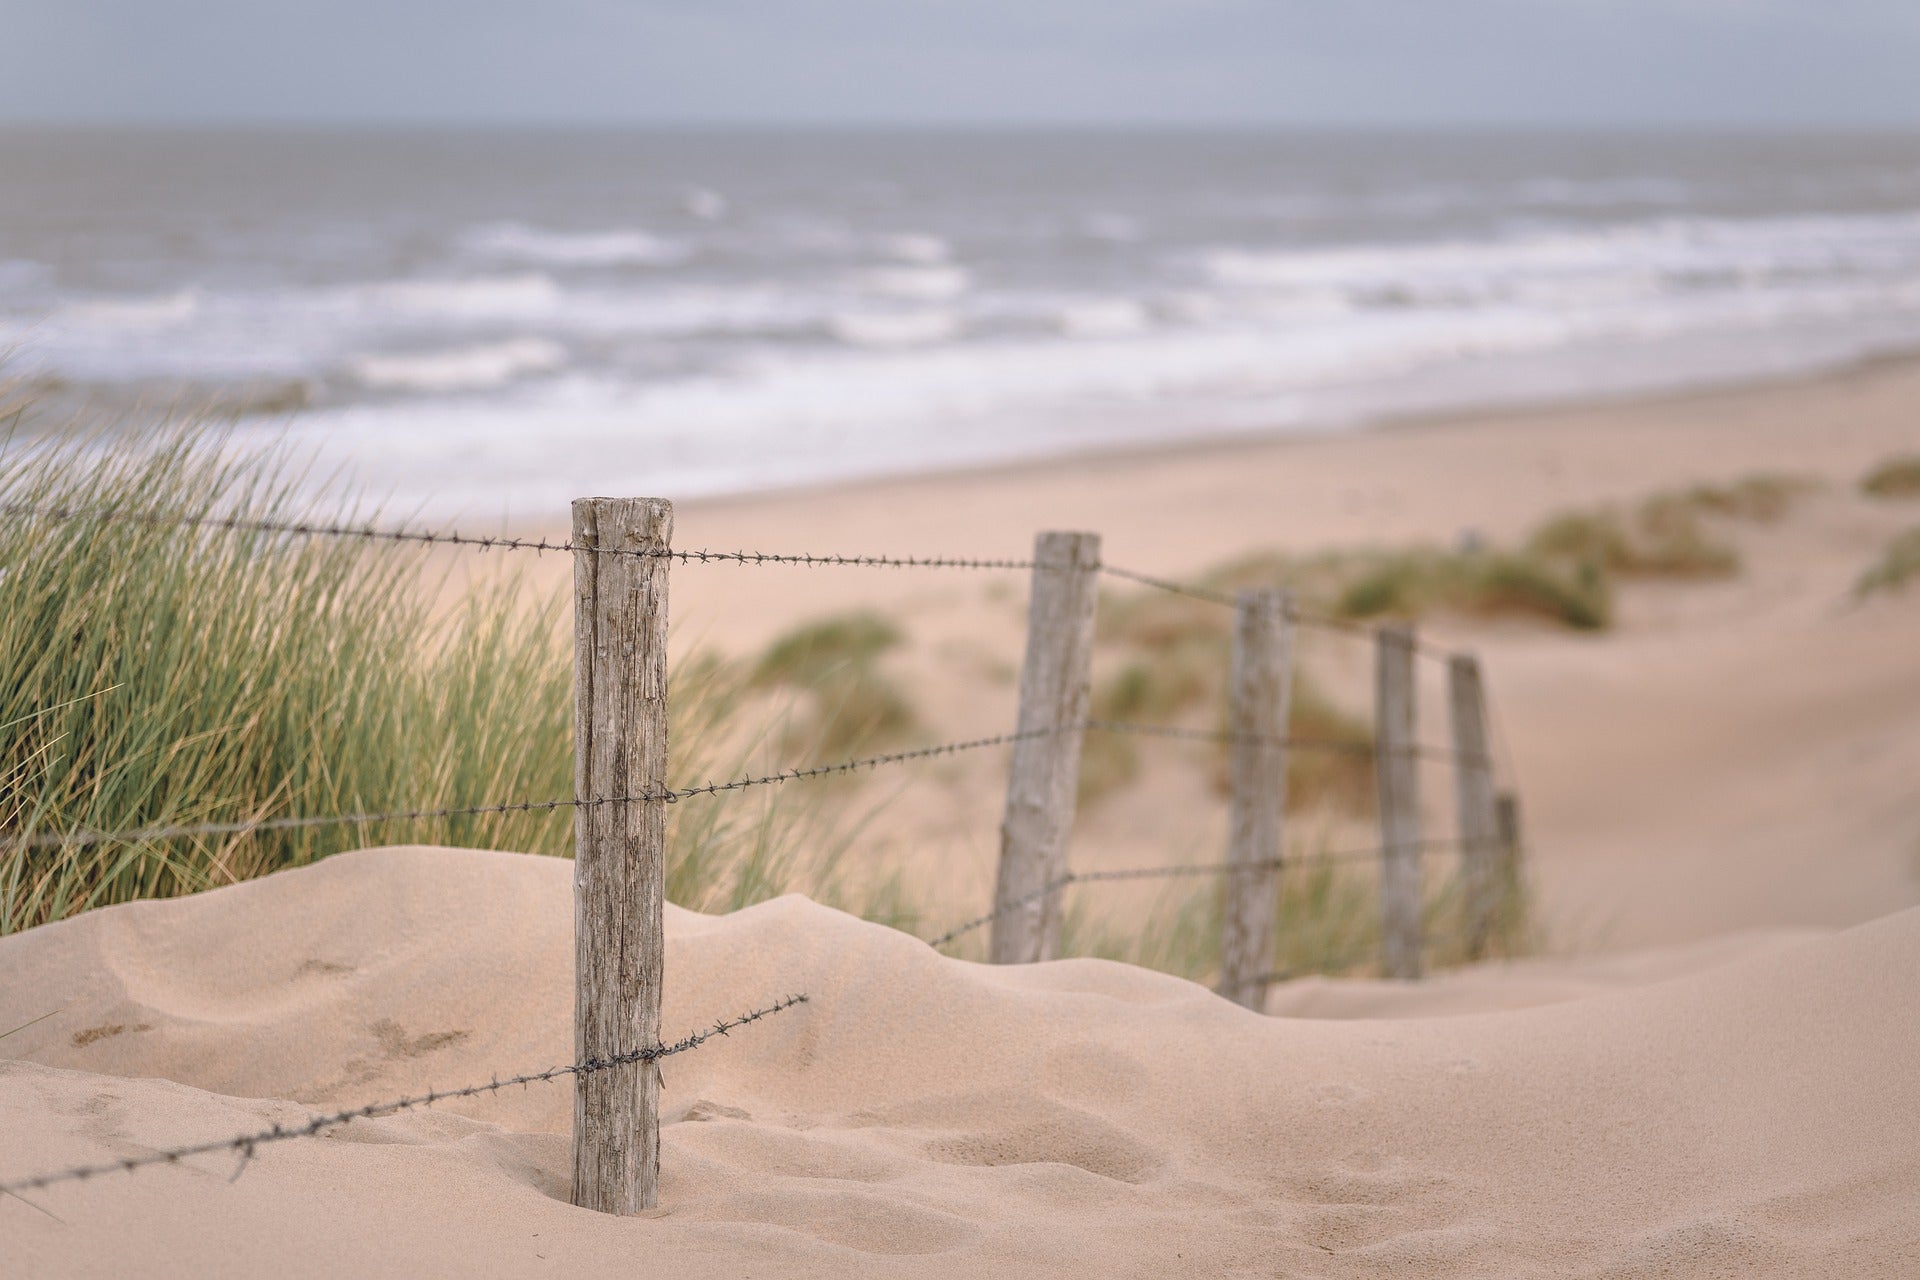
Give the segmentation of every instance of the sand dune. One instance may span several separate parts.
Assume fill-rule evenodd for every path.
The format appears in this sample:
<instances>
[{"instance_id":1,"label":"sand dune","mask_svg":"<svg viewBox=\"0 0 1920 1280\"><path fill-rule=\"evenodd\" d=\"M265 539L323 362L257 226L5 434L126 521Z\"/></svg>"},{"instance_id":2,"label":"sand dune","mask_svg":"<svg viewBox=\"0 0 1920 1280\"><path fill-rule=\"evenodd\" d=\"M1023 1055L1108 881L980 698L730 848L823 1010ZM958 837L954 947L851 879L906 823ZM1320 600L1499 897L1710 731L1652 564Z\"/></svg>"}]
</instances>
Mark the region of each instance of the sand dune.
<instances>
[{"instance_id":1,"label":"sand dune","mask_svg":"<svg viewBox=\"0 0 1920 1280\"><path fill-rule=\"evenodd\" d=\"M998 969L947 959L901 934L789 897L719 919L670 910L666 1028L678 1033L795 990L813 1002L667 1063L662 1210L646 1220L611 1220L564 1203L570 1089L548 1084L264 1148L236 1182L224 1157L52 1189L1 1206L0 1267L10 1274L109 1274L165 1267L175 1274L530 1274L572 1266L666 1275L1912 1275L1920 1264L1919 910L1838 933L1778 935L1622 961L1584 975L1535 962L1536 980L1561 982L1555 1004L1457 1016L1461 978L1400 990L1322 983L1276 995L1321 1017L1257 1017L1178 979L1095 960ZM305 1104L363 1101L567 1060L571 1041L570 864L517 855L414 848L363 852L196 897L106 909L0 941L0 1028L61 1011L8 1039L0 1074L1 1178L299 1119Z\"/></svg>"}]
</instances>

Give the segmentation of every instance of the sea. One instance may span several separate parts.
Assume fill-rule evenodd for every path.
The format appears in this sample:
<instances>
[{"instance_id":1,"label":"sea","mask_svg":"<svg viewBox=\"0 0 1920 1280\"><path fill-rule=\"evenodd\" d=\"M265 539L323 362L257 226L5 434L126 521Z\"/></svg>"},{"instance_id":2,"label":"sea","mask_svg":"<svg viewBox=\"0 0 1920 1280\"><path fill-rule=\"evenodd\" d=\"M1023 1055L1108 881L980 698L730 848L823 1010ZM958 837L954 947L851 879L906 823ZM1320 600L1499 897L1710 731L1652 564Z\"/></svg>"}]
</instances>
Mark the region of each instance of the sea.
<instances>
[{"instance_id":1,"label":"sea","mask_svg":"<svg viewBox=\"0 0 1920 1280\"><path fill-rule=\"evenodd\" d=\"M0 374L52 397L138 417L198 403L411 511L553 523L570 497L593 492L692 497L1261 434L1345 431L1408 415L1627 394L1802 373L1920 346L1920 138L1891 136L1421 135L1230 132L64 131L0 129Z\"/></svg>"}]
</instances>

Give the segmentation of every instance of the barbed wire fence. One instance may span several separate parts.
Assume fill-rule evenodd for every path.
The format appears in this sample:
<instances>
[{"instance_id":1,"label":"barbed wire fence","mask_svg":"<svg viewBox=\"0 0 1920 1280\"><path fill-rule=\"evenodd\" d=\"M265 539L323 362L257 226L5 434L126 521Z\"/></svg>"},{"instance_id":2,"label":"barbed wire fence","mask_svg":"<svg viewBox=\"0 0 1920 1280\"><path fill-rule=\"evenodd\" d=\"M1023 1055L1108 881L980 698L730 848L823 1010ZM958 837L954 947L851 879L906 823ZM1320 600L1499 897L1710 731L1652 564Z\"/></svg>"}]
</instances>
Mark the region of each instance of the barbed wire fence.
<instances>
[{"instance_id":1,"label":"barbed wire fence","mask_svg":"<svg viewBox=\"0 0 1920 1280\"><path fill-rule=\"evenodd\" d=\"M493 804L41 832L0 836L0 853L531 812L574 812L576 857L608 872L578 882L621 879L652 887L657 908L664 861L662 807L683 801L1010 746L1014 750L994 907L927 940L936 949L988 928L992 960L1031 961L1058 955L1062 894L1073 885L1215 876L1224 884L1220 994L1259 1009L1273 981L1271 929L1279 875L1294 865L1379 865L1387 974L1418 977L1421 955L1419 857L1446 850L1462 856L1472 956L1518 875L1519 836L1512 794L1494 791L1494 750L1476 658L1423 644L1409 626L1378 626L1307 610L1280 589L1230 593L1105 563L1096 534L1039 534L1032 558L832 554L672 548L670 505L656 500L588 499L575 504L575 533L566 541L113 507L74 508L3 504L0 516L36 522L169 525L207 533L570 554L592 601L576 610L576 751L582 755L575 795ZM1030 572L1033 581L1017 728L1010 732L675 788L665 786L665 601L669 564ZM713 1037L808 1001L793 995L672 1043L629 1048L606 1038L605 1025L657 1024L662 947L659 920L613 918L607 902L582 901L578 1022L601 1028L577 1063L311 1117L306 1123L0 1183L3 1195L230 1150L249 1160L259 1146L425 1105L571 1076L577 1084L574 1203L619 1213L652 1207L655 1175L633 1151L658 1151L654 1072L631 1072L618 1089L638 1092L638 1132L619 1131L604 1074L693 1049ZM1230 845L1226 862L1076 871L1066 866L1081 742L1091 732L1211 743L1228 748L1232 766ZM1088 716L1096 580L1104 577L1207 604L1234 615L1230 728L1214 730ZM1381 844L1289 859L1282 856L1285 758L1297 750L1373 761ZM1314 627L1376 646L1376 725L1372 741L1318 739L1288 732L1293 627ZM1418 655L1448 667L1454 743L1444 748L1414 740L1411 660ZM1458 838L1426 838L1411 766L1422 761L1451 765L1456 774ZM609 690L658 689L635 722ZM604 786L616 776L592 763L613 760L642 786ZM638 809L638 822L612 816Z\"/></svg>"},{"instance_id":2,"label":"barbed wire fence","mask_svg":"<svg viewBox=\"0 0 1920 1280\"><path fill-rule=\"evenodd\" d=\"M473 1098L568 1077L581 1078L627 1066L650 1065L697 1048L716 1037L726 1037L733 1031L810 1001L806 994L791 994L668 1043L504 1077L494 1076L485 1082L365 1104L353 1108L312 1115L302 1123L269 1127L221 1139L156 1150L115 1160L77 1165L0 1184L0 1195L17 1195L67 1182L80 1182L117 1173L131 1173L154 1165L179 1163L197 1156L228 1153L238 1154L241 1162L229 1180L236 1179L260 1147L297 1138L313 1137L357 1121L385 1117L446 1102Z\"/></svg>"}]
</instances>

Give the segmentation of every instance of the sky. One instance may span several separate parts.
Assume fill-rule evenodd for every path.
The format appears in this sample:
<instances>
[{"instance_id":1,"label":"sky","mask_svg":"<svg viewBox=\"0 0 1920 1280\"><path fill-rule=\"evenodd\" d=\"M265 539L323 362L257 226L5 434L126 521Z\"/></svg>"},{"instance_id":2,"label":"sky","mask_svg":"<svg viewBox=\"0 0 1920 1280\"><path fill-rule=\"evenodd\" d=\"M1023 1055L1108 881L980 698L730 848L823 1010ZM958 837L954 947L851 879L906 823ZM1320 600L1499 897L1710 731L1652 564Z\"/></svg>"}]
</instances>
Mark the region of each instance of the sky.
<instances>
[{"instance_id":1,"label":"sky","mask_svg":"<svg viewBox=\"0 0 1920 1280\"><path fill-rule=\"evenodd\" d=\"M1920 0L0 0L0 122L401 124L1100 125L1347 127L1920 128Z\"/></svg>"}]
</instances>

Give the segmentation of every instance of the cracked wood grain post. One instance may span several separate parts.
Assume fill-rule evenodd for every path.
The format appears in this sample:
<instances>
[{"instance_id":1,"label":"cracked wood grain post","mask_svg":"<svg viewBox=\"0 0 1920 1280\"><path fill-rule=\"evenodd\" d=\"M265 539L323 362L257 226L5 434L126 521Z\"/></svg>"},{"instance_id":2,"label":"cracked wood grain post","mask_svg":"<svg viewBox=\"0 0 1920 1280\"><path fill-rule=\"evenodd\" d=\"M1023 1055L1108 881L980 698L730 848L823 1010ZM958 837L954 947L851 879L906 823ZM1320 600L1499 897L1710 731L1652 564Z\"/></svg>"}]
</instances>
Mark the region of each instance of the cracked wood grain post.
<instances>
[{"instance_id":1,"label":"cracked wood grain post","mask_svg":"<svg viewBox=\"0 0 1920 1280\"><path fill-rule=\"evenodd\" d=\"M1376 632L1376 720L1375 753L1377 802L1381 832L1382 969L1387 978L1418 979L1422 968L1422 885L1420 859L1421 838L1415 734L1416 727L1415 638L1411 624L1383 624Z\"/></svg>"},{"instance_id":2,"label":"cracked wood grain post","mask_svg":"<svg viewBox=\"0 0 1920 1280\"><path fill-rule=\"evenodd\" d=\"M653 795L663 792L666 780L668 559L662 554L671 544L672 508L665 500L589 498L572 503L576 624L575 799ZM659 1039L663 953L665 801L580 805L575 815L576 1061L602 1060L655 1046ZM635 1063L575 1076L573 1204L603 1212L629 1216L655 1206L659 1153L657 1071L653 1063Z\"/></svg>"},{"instance_id":3,"label":"cracked wood grain post","mask_svg":"<svg viewBox=\"0 0 1920 1280\"><path fill-rule=\"evenodd\" d=\"M1273 933L1283 843L1286 782L1286 736L1290 702L1292 633L1290 596L1279 590L1245 591L1238 597L1231 663L1229 850L1222 929L1219 994L1251 1009L1264 1009L1272 963Z\"/></svg>"},{"instance_id":4,"label":"cracked wood grain post","mask_svg":"<svg viewBox=\"0 0 1920 1280\"><path fill-rule=\"evenodd\" d=\"M1497 894L1498 821L1486 721L1483 683L1477 658L1469 654L1455 654L1448 662L1448 692L1454 754L1457 832L1461 847L1467 954L1470 959L1483 958L1491 941L1498 907Z\"/></svg>"},{"instance_id":5,"label":"cracked wood grain post","mask_svg":"<svg viewBox=\"0 0 1920 1280\"><path fill-rule=\"evenodd\" d=\"M1093 533L1045 532L1036 536L1026 652L1021 676L1017 731L1027 735L1014 743L1001 841L989 955L993 963L1031 963L1057 955L1061 913L1060 892L1047 890L1067 873L1067 848L1075 813L1084 722L1088 716L1100 538Z\"/></svg>"}]
</instances>

